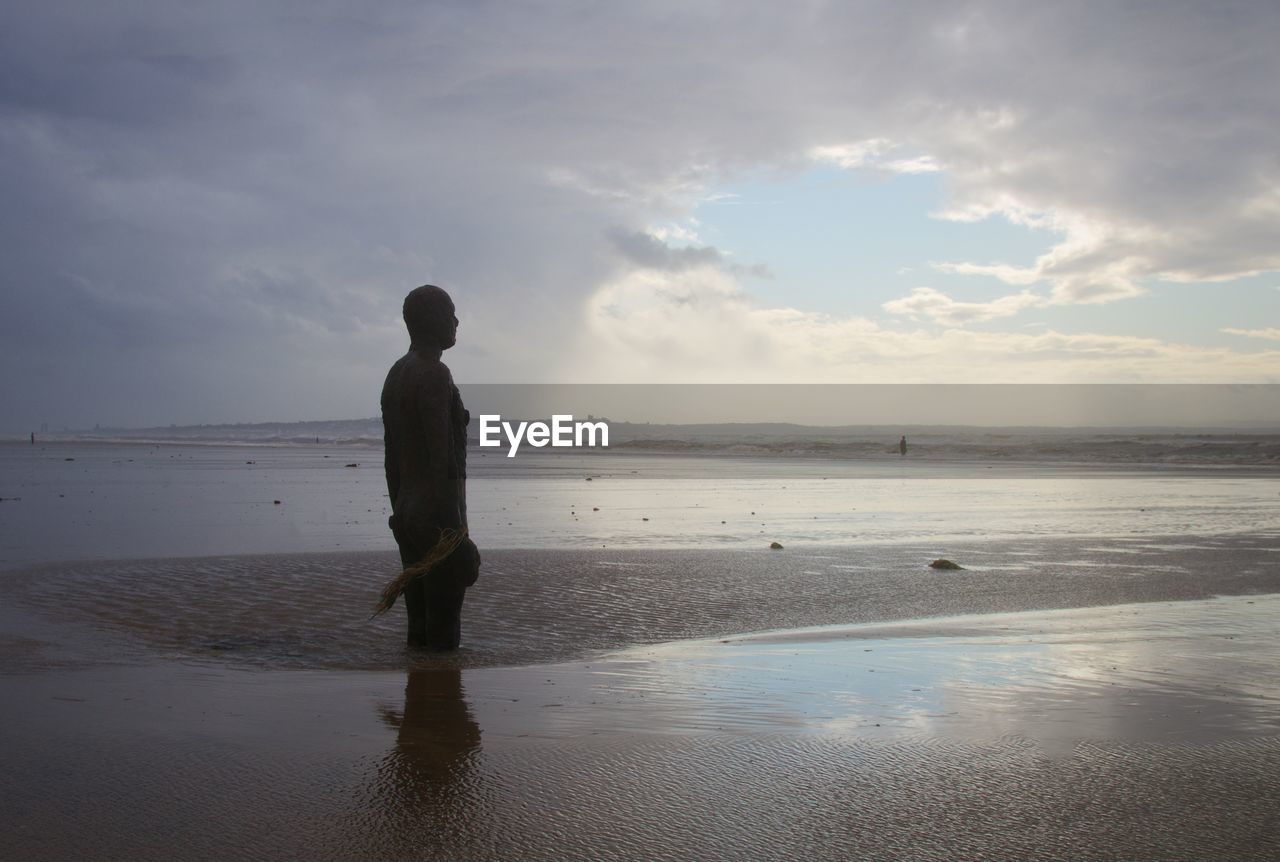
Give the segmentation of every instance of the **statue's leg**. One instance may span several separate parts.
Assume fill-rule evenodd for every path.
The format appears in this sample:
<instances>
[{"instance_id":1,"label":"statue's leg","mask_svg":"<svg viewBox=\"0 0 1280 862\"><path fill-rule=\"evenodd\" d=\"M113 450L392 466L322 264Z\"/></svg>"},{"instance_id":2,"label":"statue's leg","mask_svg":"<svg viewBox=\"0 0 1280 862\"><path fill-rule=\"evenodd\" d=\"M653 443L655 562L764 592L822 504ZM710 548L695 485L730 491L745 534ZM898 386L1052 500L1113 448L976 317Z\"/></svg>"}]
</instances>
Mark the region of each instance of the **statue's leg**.
<instances>
[{"instance_id":1,"label":"statue's leg","mask_svg":"<svg viewBox=\"0 0 1280 862\"><path fill-rule=\"evenodd\" d=\"M409 583L404 590L403 597L408 616L408 633L407 640L408 646L427 646L427 606L424 581L420 578ZM407 567L417 562L422 557L412 542L400 541L399 546L402 565Z\"/></svg>"},{"instance_id":2,"label":"statue's leg","mask_svg":"<svg viewBox=\"0 0 1280 862\"><path fill-rule=\"evenodd\" d=\"M476 582L479 573L480 561L479 551L470 539L465 539L455 551L424 579L426 606L426 635L428 644L431 648L445 650L457 649L461 638L461 613L467 588Z\"/></svg>"},{"instance_id":3,"label":"statue's leg","mask_svg":"<svg viewBox=\"0 0 1280 862\"><path fill-rule=\"evenodd\" d=\"M409 646L416 647L428 646L427 600L425 594L425 586L420 578L408 584L403 594L408 616L408 629L407 642Z\"/></svg>"},{"instance_id":4,"label":"statue's leg","mask_svg":"<svg viewBox=\"0 0 1280 862\"><path fill-rule=\"evenodd\" d=\"M421 580L417 583L426 588L425 600L426 604L426 645L434 649L447 650L455 649L460 645L461 631L461 613L466 587L445 583L434 582L424 585Z\"/></svg>"}]
</instances>

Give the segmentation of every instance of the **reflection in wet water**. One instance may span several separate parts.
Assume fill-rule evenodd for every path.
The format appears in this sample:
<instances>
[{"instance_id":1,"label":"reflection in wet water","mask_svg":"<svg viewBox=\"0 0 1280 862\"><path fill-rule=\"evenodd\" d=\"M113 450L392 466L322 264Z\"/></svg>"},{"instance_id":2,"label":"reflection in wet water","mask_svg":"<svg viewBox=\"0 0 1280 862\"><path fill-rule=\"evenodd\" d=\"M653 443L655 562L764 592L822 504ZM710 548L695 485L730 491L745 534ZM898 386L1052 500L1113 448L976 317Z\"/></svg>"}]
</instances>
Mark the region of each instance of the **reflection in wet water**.
<instances>
[{"instance_id":1,"label":"reflection in wet water","mask_svg":"<svg viewBox=\"0 0 1280 862\"><path fill-rule=\"evenodd\" d=\"M410 673L257 670L168 661L0 674L6 720L1 722L0 859L128 858L271 858L542 860L724 859L782 860L915 859L1280 859L1280 703L1273 670L1280 661L1279 596L897 623L668 644L555 665L458 669L429 656Z\"/></svg>"},{"instance_id":2,"label":"reflection in wet water","mask_svg":"<svg viewBox=\"0 0 1280 862\"><path fill-rule=\"evenodd\" d=\"M788 732L847 735L863 738L999 740L1008 736L1036 741L1046 750L1068 750L1082 740L1113 739L1183 744L1280 734L1280 689L1272 669L1280 664L1280 640L1273 629L1280 596L1256 596L1203 601L936 619L916 622L804 630L634 648L590 661L525 668L467 670L467 685L477 705L477 719L491 740L525 737L568 739L586 735L681 734ZM521 689L519 703L503 695Z\"/></svg>"},{"instance_id":3,"label":"reflection in wet water","mask_svg":"<svg viewBox=\"0 0 1280 862\"><path fill-rule=\"evenodd\" d=\"M486 811L479 760L482 734L466 699L459 668L443 666L411 670L407 676L402 709L379 705L378 714L384 724L395 731L394 745L375 768L364 812L370 822L360 825L383 856L388 850L421 858L448 835L450 844L483 839Z\"/></svg>"},{"instance_id":4,"label":"reflection in wet water","mask_svg":"<svg viewBox=\"0 0 1280 862\"><path fill-rule=\"evenodd\" d=\"M1267 670L1280 660L1280 642L1272 624L1280 597L1261 597L977 617L792 632L637 648L583 662L530 667L419 671L409 675L403 713L383 710L395 742L376 768L373 827L363 835L377 855L399 858L552 859L704 858L708 859L1197 858L1264 858L1278 846L1268 801L1277 798L1272 768L1280 751L1280 690Z\"/></svg>"},{"instance_id":5,"label":"reflection in wet water","mask_svg":"<svg viewBox=\"0 0 1280 862\"><path fill-rule=\"evenodd\" d=\"M815 731L875 736L986 739L1014 736L1036 740L1048 749L1067 748L1085 739L1125 739L1183 743L1280 734L1280 689L1273 670L1280 662L1280 641L1273 630L1280 596L1256 596L1193 602L1135 605L1033 614L1012 614L769 634L721 641L666 645L642 651L652 664L633 666L651 690L703 693L694 721L743 723L753 711L762 725L782 723ZM765 708L742 709L758 702Z\"/></svg>"},{"instance_id":6,"label":"reflection in wet water","mask_svg":"<svg viewBox=\"0 0 1280 862\"><path fill-rule=\"evenodd\" d=\"M385 708L380 710L382 720L397 731L395 748L384 762L379 781L390 795L402 800L419 796L423 788L441 788L464 784L480 745L480 730L465 700L459 668L442 667L408 672L403 710L399 712Z\"/></svg>"}]
</instances>

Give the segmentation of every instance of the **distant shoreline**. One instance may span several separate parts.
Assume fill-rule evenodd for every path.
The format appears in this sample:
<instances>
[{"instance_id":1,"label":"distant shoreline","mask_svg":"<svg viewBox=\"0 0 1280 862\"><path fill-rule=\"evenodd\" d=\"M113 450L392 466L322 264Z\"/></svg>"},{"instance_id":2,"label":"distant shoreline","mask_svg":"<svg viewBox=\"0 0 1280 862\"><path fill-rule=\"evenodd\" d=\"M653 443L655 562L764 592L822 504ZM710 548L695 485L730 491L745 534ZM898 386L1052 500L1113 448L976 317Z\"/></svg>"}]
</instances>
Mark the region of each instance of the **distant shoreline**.
<instances>
[{"instance_id":1,"label":"distant shoreline","mask_svg":"<svg viewBox=\"0 0 1280 862\"><path fill-rule=\"evenodd\" d=\"M654 429L645 437L629 433L635 426L618 425L610 446L589 451L522 448L519 459L591 455L669 456L799 459L806 460L1017 464L1021 465L1137 467L1154 466L1280 468L1280 433L1262 433L1234 430L1195 433L1180 431L1070 429L1010 430L942 428L907 432L909 447L906 457L899 455L896 436L863 432L843 435L815 428L806 436L706 433L682 437L662 435L662 430L678 426L640 426ZM91 433L37 436L35 445L63 446L86 445L287 448L333 447L366 450L382 450L382 436L335 437L311 436L180 436ZM492 450L482 449L474 437L468 440L472 458L493 454ZM0 438L0 445L31 446L29 438Z\"/></svg>"}]
</instances>

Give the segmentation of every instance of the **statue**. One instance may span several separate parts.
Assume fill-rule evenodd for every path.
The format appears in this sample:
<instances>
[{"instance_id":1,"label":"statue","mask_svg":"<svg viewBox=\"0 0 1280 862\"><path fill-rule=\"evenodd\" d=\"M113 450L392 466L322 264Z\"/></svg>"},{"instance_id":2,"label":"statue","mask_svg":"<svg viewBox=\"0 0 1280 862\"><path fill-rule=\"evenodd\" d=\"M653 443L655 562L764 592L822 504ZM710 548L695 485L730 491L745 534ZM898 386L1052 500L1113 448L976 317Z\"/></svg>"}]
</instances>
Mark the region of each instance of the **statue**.
<instances>
[{"instance_id":1,"label":"statue","mask_svg":"<svg viewBox=\"0 0 1280 862\"><path fill-rule=\"evenodd\" d=\"M408 645L454 650L460 643L461 611L466 589L478 579L480 560L478 549L466 534L467 522L465 489L466 431L469 418L448 368L441 361L442 352L455 344L458 321L451 297L441 288L426 284L411 291L404 301L403 316L411 338L410 350L391 367L380 395L385 447L385 470L392 511L389 521L405 569L440 556L442 547L448 555L402 586L408 615Z\"/></svg>"}]
</instances>

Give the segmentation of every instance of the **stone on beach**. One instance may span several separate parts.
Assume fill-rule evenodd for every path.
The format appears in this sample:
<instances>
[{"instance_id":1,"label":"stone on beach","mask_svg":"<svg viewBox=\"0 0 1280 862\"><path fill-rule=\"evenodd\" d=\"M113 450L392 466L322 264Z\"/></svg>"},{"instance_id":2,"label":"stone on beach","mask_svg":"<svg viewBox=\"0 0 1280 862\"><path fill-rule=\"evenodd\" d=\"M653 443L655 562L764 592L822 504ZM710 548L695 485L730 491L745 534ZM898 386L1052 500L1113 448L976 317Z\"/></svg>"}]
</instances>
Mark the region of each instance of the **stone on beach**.
<instances>
[{"instance_id":1,"label":"stone on beach","mask_svg":"<svg viewBox=\"0 0 1280 862\"><path fill-rule=\"evenodd\" d=\"M929 563L930 568L941 570L963 570L963 567L953 561L943 558L938 558Z\"/></svg>"}]
</instances>

